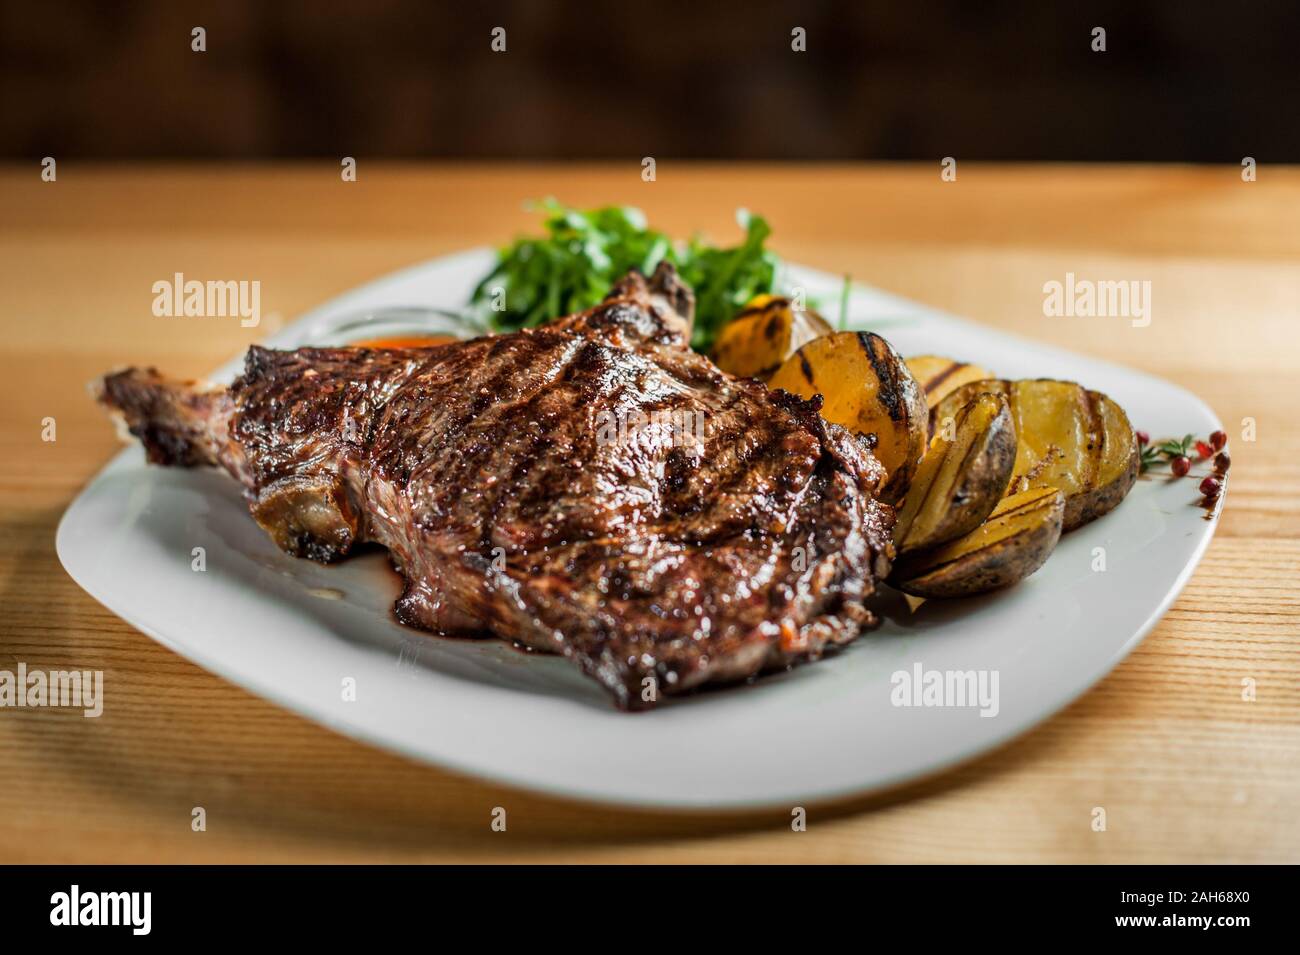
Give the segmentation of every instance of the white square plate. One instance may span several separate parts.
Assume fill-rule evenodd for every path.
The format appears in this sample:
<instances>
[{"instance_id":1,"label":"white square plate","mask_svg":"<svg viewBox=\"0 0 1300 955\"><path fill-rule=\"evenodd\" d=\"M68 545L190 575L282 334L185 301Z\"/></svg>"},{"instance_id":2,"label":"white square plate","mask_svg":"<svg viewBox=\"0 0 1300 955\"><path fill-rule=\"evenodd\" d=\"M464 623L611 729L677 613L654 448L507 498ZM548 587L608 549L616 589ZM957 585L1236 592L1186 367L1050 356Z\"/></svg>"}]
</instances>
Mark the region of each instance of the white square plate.
<instances>
[{"instance_id":1,"label":"white square plate","mask_svg":"<svg viewBox=\"0 0 1300 955\"><path fill-rule=\"evenodd\" d=\"M57 550L67 572L98 601L161 644L248 690L345 734L424 760L511 784L576 798L645 806L689 808L792 806L883 788L957 764L1014 737L1070 703L1115 666L1155 624L1189 578L1216 526L1203 518L1194 481L1142 480L1116 511L1063 537L1044 569L1008 591L960 601L928 601L916 614L901 613L833 658L741 686L668 701L653 711L631 714L615 711L601 690L561 659L520 653L499 642L440 638L401 627L390 614L399 583L380 553L325 567L281 554L250 518L235 483L219 473L146 467L139 447L115 457L70 506L58 530ZM1009 336L877 291L854 289L851 326L879 330L904 354L937 353L983 364L1003 378L1050 377L1076 380L1121 402L1135 425L1155 436L1209 433L1221 426L1209 408L1184 389L1143 374ZM369 284L314 310L267 342L280 348L320 342L339 318L366 309L415 303L459 307L492 259L487 249L428 262ZM974 707L898 707L891 702L893 673L923 669L997 672L998 713L985 717ZM823 302L838 303L840 278L793 266L790 278ZM194 547L206 548L206 572L191 569ZM240 358L214 376L228 381L243 363ZM1093 570L1096 547L1105 547L1105 572ZM342 685L355 680L355 700L345 700Z\"/></svg>"}]
</instances>

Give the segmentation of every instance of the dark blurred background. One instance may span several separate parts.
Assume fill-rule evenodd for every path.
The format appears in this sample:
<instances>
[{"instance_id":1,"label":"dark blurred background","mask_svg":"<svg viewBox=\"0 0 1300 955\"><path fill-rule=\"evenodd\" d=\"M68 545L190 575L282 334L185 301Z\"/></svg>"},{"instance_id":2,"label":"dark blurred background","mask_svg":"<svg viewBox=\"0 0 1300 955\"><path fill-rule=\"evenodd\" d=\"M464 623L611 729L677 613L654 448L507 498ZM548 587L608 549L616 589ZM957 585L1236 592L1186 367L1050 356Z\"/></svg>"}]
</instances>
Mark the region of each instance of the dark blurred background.
<instances>
[{"instance_id":1,"label":"dark blurred background","mask_svg":"<svg viewBox=\"0 0 1300 955\"><path fill-rule=\"evenodd\" d=\"M352 3L142 0L122 3L0 0L0 156L105 158L426 157L520 159L661 157L779 159L963 159L1239 161L1245 155L1272 162L1300 160L1299 2L1193 3L1020 3L959 0L883 3L857 2L440 3L388 0ZM207 52L191 51L191 28L205 27ZM807 52L791 52L791 29L806 29ZM491 51L491 30L505 27L507 52ZM1106 53L1090 50L1095 26L1106 28Z\"/></svg>"}]
</instances>

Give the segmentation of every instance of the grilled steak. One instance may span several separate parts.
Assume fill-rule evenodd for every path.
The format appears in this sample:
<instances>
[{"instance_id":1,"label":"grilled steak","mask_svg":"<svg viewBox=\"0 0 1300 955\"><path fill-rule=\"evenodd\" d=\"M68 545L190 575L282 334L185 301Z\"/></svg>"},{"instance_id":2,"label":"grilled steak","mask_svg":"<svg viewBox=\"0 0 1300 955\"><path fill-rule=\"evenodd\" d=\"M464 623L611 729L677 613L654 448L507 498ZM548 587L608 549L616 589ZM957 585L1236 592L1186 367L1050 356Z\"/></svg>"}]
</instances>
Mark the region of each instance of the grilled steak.
<instances>
[{"instance_id":1,"label":"grilled steak","mask_svg":"<svg viewBox=\"0 0 1300 955\"><path fill-rule=\"evenodd\" d=\"M407 583L395 611L405 624L448 635L492 635L565 656L607 689L620 707L636 709L709 682L732 681L818 657L875 622L863 602L887 571L892 510L873 499L884 472L863 441L818 416L819 404L730 377L687 347L692 297L666 265L650 281L632 273L599 306L541 328L421 349L304 348L289 352L251 347L243 374L226 390L203 389L136 368L108 375L100 383L100 400L121 415L154 464L222 467L243 484L253 516L285 552L331 562L366 540L385 546Z\"/></svg>"}]
</instances>

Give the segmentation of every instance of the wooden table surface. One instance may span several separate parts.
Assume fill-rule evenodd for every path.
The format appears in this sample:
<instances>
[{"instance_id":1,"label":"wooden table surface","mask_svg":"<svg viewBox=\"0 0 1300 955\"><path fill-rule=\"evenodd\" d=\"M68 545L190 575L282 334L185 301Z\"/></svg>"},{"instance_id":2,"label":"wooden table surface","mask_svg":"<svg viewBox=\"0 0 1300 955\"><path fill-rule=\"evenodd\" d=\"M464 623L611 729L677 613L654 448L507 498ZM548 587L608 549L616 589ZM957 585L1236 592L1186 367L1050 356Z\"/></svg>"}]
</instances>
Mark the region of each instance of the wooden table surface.
<instances>
[{"instance_id":1,"label":"wooden table surface","mask_svg":"<svg viewBox=\"0 0 1300 955\"><path fill-rule=\"evenodd\" d=\"M0 665L104 670L107 710L97 721L66 710L0 709L0 861L602 861L1035 862L1300 861L1300 433L1293 410L1300 353L1300 171L1261 166L1257 182L1243 183L1238 168L960 166L957 182L941 182L938 166L658 166L657 182L641 181L639 160L616 166L382 166L362 161L356 183L342 183L337 165L83 167L65 160L54 183L41 182L39 165L0 168L0 283L6 360L0 416ZM93 375L129 361L198 377L287 319L368 279L439 254L505 239L535 224L522 201L550 194L575 204L636 203L664 230L734 238L733 209L746 205L770 217L777 251L1003 329L1165 376L1205 397L1233 432L1233 481L1212 547L1184 593L1143 645L1085 697L1017 741L958 770L884 795L811 809L807 832L791 832L788 814L664 814L600 808L545 798L418 765L342 737L238 689L157 645L88 598L58 565L54 528L71 499L118 448L112 431L83 390ZM152 283L175 274L261 280L263 327L246 330L229 318L173 322L151 315ZM1151 326L1043 317L1043 284L1070 271L1082 277L1151 280ZM508 808L508 832L489 830L492 807ZM1236 430L1244 417L1257 420L1257 441L1243 442ZM191 807L206 807L207 831L191 831ZM1107 832L1091 829L1093 806L1108 810ZM57 419L57 441L41 441L42 418ZM1242 678L1256 680L1257 699L1242 700Z\"/></svg>"}]
</instances>

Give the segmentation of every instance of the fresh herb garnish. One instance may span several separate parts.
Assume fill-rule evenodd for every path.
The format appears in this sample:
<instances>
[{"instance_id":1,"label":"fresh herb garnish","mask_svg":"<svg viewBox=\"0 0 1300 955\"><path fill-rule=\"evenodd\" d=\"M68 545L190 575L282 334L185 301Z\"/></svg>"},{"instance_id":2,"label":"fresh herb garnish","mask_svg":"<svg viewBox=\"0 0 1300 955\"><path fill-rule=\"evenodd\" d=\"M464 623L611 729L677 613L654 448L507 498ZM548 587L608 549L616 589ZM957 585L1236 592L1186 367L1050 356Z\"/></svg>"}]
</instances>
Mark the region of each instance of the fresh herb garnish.
<instances>
[{"instance_id":1,"label":"fresh herb garnish","mask_svg":"<svg viewBox=\"0 0 1300 955\"><path fill-rule=\"evenodd\" d=\"M1160 464L1164 459L1157 448L1153 446L1144 446L1141 451L1140 468L1140 473L1145 473L1152 468Z\"/></svg>"},{"instance_id":2,"label":"fresh herb garnish","mask_svg":"<svg viewBox=\"0 0 1300 955\"><path fill-rule=\"evenodd\" d=\"M1141 448L1140 471L1144 473L1153 467L1165 463L1173 465L1181 459L1187 460L1195 441L1194 435L1188 434L1182 440L1168 439L1151 444L1140 440Z\"/></svg>"},{"instance_id":3,"label":"fresh herb garnish","mask_svg":"<svg viewBox=\"0 0 1300 955\"><path fill-rule=\"evenodd\" d=\"M663 259L671 261L696 294L696 310L692 347L707 352L720 329L755 295L775 292L780 260L763 246L771 231L764 218L739 209L737 219L746 236L737 247L717 248L697 236L684 245L675 245L665 234L649 228L641 211L630 207L607 207L580 212L548 198L538 205L546 213L544 237L521 238L500 250L494 269L477 285L470 302L494 330L508 331L537 325L596 305L605 295L612 284L634 267L649 276ZM496 288L504 289L504 310L493 309Z\"/></svg>"},{"instance_id":4,"label":"fresh herb garnish","mask_svg":"<svg viewBox=\"0 0 1300 955\"><path fill-rule=\"evenodd\" d=\"M1160 465L1168 464L1174 476L1181 477L1188 475L1194 460L1205 460L1213 457L1215 473L1226 473L1230 460L1223 450L1227 442L1226 433L1216 430L1205 440L1199 440L1189 433L1181 439L1165 439L1152 443L1145 431L1136 433L1140 451L1140 471L1144 473Z\"/></svg>"},{"instance_id":5,"label":"fresh herb garnish","mask_svg":"<svg viewBox=\"0 0 1300 955\"><path fill-rule=\"evenodd\" d=\"M1192 451L1201 460L1212 458L1212 473L1203 477L1199 485L1202 496L1201 505L1207 509L1207 520L1214 515L1226 484L1231 460L1226 448L1227 434L1221 430L1215 430L1204 440L1197 440L1190 434L1181 439L1167 439L1153 443L1146 431L1136 431L1135 435L1140 449L1140 473L1145 473L1162 464L1168 464L1172 478L1188 477L1193 467Z\"/></svg>"},{"instance_id":6,"label":"fresh herb garnish","mask_svg":"<svg viewBox=\"0 0 1300 955\"><path fill-rule=\"evenodd\" d=\"M1194 435L1188 434L1182 440L1168 439L1161 442L1156 447L1167 457L1188 456L1195 442Z\"/></svg>"}]
</instances>

